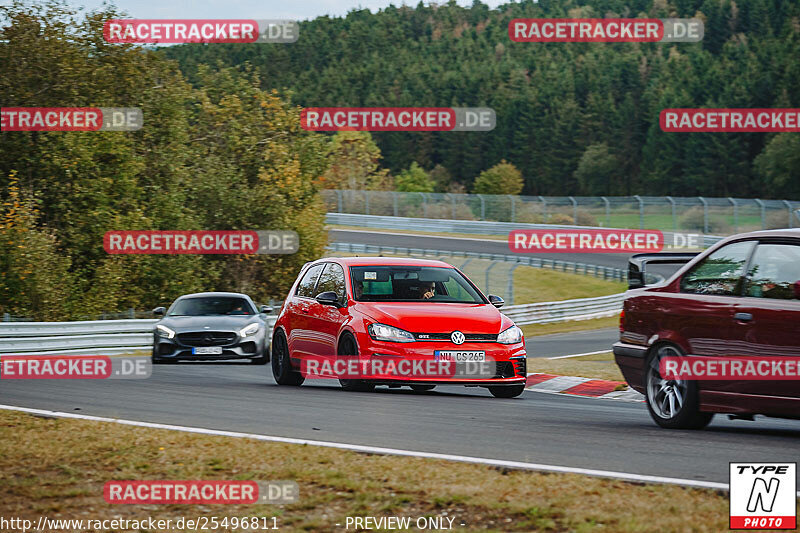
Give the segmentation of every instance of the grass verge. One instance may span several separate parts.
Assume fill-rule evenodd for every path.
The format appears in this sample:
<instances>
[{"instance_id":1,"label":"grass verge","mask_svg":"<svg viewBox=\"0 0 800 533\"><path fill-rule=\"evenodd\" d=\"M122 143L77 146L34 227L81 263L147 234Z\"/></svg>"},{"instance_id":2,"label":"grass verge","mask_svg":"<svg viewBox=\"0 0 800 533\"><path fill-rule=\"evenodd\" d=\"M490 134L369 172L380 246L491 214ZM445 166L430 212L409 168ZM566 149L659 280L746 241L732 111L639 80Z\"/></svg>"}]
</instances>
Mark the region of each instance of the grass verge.
<instances>
[{"instance_id":1,"label":"grass verge","mask_svg":"<svg viewBox=\"0 0 800 533\"><path fill-rule=\"evenodd\" d=\"M529 372L546 373L551 374L582 377L615 381L625 381L614 360L612 352L604 353L564 359L532 358L528 358L527 368Z\"/></svg>"},{"instance_id":2,"label":"grass verge","mask_svg":"<svg viewBox=\"0 0 800 533\"><path fill-rule=\"evenodd\" d=\"M70 419L49 419L0 410L0 471L4 472L0 492L0 516L35 519L44 514L51 518L134 519L210 516L223 517L276 516L281 531L343 531L346 516L453 516L454 529L465 531L607 531L612 532L719 531L727 529L728 495L717 491L662 485L646 485L567 474L546 474L427 459L366 454L327 448L210 436ZM279 506L106 505L101 492L106 481L130 479L248 479L265 480L294 479L300 486L300 502Z\"/></svg>"},{"instance_id":3,"label":"grass verge","mask_svg":"<svg viewBox=\"0 0 800 533\"><path fill-rule=\"evenodd\" d=\"M533 324L520 326L526 337L552 334L573 332L615 327L619 326L619 317L615 315L616 316L595 319L545 324Z\"/></svg>"}]
</instances>

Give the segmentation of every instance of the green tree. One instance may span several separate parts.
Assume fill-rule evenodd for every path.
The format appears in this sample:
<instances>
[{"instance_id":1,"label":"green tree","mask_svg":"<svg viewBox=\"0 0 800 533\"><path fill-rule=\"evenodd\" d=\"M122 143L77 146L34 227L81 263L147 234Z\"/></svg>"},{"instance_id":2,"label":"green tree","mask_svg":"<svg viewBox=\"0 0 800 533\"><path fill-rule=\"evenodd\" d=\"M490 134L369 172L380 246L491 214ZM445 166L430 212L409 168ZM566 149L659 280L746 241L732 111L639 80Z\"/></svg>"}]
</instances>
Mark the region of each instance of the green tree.
<instances>
[{"instance_id":1,"label":"green tree","mask_svg":"<svg viewBox=\"0 0 800 533\"><path fill-rule=\"evenodd\" d=\"M380 168L381 152L368 132L352 131L342 131L335 134L332 139L328 151L328 168L322 175L320 181L322 187L329 189L375 190L388 188L390 183L388 170Z\"/></svg>"},{"instance_id":2,"label":"green tree","mask_svg":"<svg viewBox=\"0 0 800 533\"><path fill-rule=\"evenodd\" d=\"M395 178L395 190L402 192L433 192L435 184L428 173L414 161L409 168L399 173Z\"/></svg>"},{"instance_id":3,"label":"green tree","mask_svg":"<svg viewBox=\"0 0 800 533\"><path fill-rule=\"evenodd\" d=\"M523 178L521 172L511 163L503 161L484 171L475 179L473 187L473 192L477 194L492 194L496 195L505 194L517 195L521 192L524 184Z\"/></svg>"},{"instance_id":4,"label":"green tree","mask_svg":"<svg viewBox=\"0 0 800 533\"><path fill-rule=\"evenodd\" d=\"M619 171L620 164L616 156L610 150L606 143L599 143L588 146L581 157L574 175L583 193L590 195L610 195L612 191L612 186Z\"/></svg>"}]
</instances>

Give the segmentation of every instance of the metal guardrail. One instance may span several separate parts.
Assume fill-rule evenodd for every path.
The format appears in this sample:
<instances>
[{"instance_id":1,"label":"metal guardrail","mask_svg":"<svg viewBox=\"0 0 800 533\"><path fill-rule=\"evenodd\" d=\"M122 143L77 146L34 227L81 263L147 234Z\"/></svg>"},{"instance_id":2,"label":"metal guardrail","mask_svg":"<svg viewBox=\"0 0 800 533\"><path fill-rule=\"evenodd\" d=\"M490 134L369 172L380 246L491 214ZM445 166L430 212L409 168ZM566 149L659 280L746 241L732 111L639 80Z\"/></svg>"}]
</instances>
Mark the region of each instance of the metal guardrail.
<instances>
[{"instance_id":1,"label":"metal guardrail","mask_svg":"<svg viewBox=\"0 0 800 533\"><path fill-rule=\"evenodd\" d=\"M93 354L112 355L151 350L153 343L153 331L156 319L130 319L124 320L80 321L72 322L16 322L0 323L0 354L33 355L64 354ZM270 333L277 317L273 315L266 318Z\"/></svg>"},{"instance_id":2,"label":"metal guardrail","mask_svg":"<svg viewBox=\"0 0 800 533\"><path fill-rule=\"evenodd\" d=\"M542 224L465 220L420 218L334 213L329 211L326 215L326 223L330 225L338 225L393 230L485 235L502 235L507 236L512 230L533 229L544 229L548 230L561 229L571 230L594 229L598 227L555 224ZM698 234L705 248L710 246L722 239L722 236ZM664 231L665 242L674 242L674 236L676 232Z\"/></svg>"},{"instance_id":3,"label":"metal guardrail","mask_svg":"<svg viewBox=\"0 0 800 533\"><path fill-rule=\"evenodd\" d=\"M583 320L611 316L620 312L626 293L621 293L608 296L580 299L509 306L500 311L513 320L517 325L540 324L568 321Z\"/></svg>"},{"instance_id":4,"label":"metal guardrail","mask_svg":"<svg viewBox=\"0 0 800 533\"><path fill-rule=\"evenodd\" d=\"M546 259L524 255L508 255L472 252L446 251L430 249L400 247L334 242L326 246L329 251L339 252L373 254L385 254L443 258L470 258L494 261L499 261L538 268L545 268L565 272L588 275L610 280L625 281L627 277L627 270L578 262Z\"/></svg>"},{"instance_id":5,"label":"metal guardrail","mask_svg":"<svg viewBox=\"0 0 800 533\"><path fill-rule=\"evenodd\" d=\"M106 321L0 323L0 354L29 355L70 354L91 354L114 355L150 350L153 342L153 327L156 321L151 319ZM610 296L509 306L500 310L519 325L548 323L596 318L616 314L622 307L625 293ZM271 315L267 321L271 331L277 316Z\"/></svg>"}]
</instances>

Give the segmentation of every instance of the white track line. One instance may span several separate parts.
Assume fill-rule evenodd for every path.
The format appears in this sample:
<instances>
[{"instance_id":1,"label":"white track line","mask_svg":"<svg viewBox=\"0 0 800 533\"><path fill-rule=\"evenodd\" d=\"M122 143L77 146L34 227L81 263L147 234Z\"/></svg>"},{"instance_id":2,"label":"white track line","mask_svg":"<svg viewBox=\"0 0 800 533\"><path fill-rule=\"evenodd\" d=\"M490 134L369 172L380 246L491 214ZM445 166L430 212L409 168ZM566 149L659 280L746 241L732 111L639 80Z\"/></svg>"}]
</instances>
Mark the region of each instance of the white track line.
<instances>
[{"instance_id":1,"label":"white track line","mask_svg":"<svg viewBox=\"0 0 800 533\"><path fill-rule=\"evenodd\" d=\"M17 411L40 416L77 419L102 422L108 422L141 427L237 438L246 438L265 441L316 446L379 454L417 457L486 465L496 467L574 474L617 479L634 482L668 484L711 489L728 490L728 484L722 483L609 471L504 460L398 449L371 446L292 438L182 426L94 416L5 405L0 405L1 410Z\"/></svg>"},{"instance_id":2,"label":"white track line","mask_svg":"<svg viewBox=\"0 0 800 533\"><path fill-rule=\"evenodd\" d=\"M607 350L603 350L583 353L566 355L551 357L546 358L549 360L553 360L571 358L586 356L600 354L604 353L608 353L612 350L605 349Z\"/></svg>"}]
</instances>

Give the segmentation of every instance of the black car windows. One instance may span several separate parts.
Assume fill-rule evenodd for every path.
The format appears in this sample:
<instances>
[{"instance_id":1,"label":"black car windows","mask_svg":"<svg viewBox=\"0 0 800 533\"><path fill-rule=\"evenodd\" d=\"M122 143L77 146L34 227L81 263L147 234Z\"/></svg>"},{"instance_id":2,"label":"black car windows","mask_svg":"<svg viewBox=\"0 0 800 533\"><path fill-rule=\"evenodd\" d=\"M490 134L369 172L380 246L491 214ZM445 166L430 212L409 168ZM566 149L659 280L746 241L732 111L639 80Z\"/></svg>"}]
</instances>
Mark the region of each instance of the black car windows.
<instances>
[{"instance_id":1,"label":"black car windows","mask_svg":"<svg viewBox=\"0 0 800 533\"><path fill-rule=\"evenodd\" d=\"M779 244L763 243L758 245L753 257L746 281L745 295L750 297L781 299L798 299L800 295L800 246L788 244Z\"/></svg>"},{"instance_id":2,"label":"black car windows","mask_svg":"<svg viewBox=\"0 0 800 533\"><path fill-rule=\"evenodd\" d=\"M226 315L251 315L255 314L255 309L250 305L248 301L242 298L221 296L219 297L196 297L180 299L173 304L172 308L168 311L168 316L203 316Z\"/></svg>"},{"instance_id":3,"label":"black car windows","mask_svg":"<svg viewBox=\"0 0 800 533\"><path fill-rule=\"evenodd\" d=\"M314 265L308 269L298 286L296 292L296 296L312 298L316 295L314 292L314 288L320 273L325 264Z\"/></svg>"},{"instance_id":4,"label":"black car windows","mask_svg":"<svg viewBox=\"0 0 800 533\"><path fill-rule=\"evenodd\" d=\"M755 241L741 241L726 245L712 253L683 276L681 283L681 292L714 295L735 295L740 294L740 281L744 273L744 269Z\"/></svg>"},{"instance_id":5,"label":"black car windows","mask_svg":"<svg viewBox=\"0 0 800 533\"><path fill-rule=\"evenodd\" d=\"M321 275L316 290L316 295L325 292L335 292L339 298L339 302L345 304L345 283L344 272L341 266L335 263L327 263L325 269Z\"/></svg>"}]
</instances>

